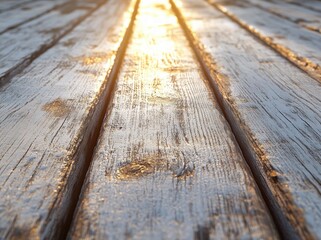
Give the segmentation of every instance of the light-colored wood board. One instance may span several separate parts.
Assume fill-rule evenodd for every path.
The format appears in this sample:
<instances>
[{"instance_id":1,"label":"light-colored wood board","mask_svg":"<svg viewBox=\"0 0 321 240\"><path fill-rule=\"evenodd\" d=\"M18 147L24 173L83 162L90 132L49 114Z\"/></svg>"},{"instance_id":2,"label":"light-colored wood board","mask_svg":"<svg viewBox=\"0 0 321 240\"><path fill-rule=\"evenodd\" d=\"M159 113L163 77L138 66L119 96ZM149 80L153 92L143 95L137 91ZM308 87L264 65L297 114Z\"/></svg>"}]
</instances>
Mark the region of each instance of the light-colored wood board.
<instances>
[{"instance_id":1,"label":"light-colored wood board","mask_svg":"<svg viewBox=\"0 0 321 240\"><path fill-rule=\"evenodd\" d=\"M9 81L13 76L22 70L35 59L44 52L51 47L62 37L70 31L106 1L107 0L94 0L89 2L85 0L80 1L74 1L67 5L51 12L26 24L23 25L1 35L0 42L0 85L2 85Z\"/></svg>"},{"instance_id":2,"label":"light-colored wood board","mask_svg":"<svg viewBox=\"0 0 321 240\"><path fill-rule=\"evenodd\" d=\"M250 0L245 1L259 7L276 15L291 21L310 30L314 31L321 32L321 14L314 11L312 11L301 6L297 6L283 1L270 1ZM320 6L321 6L321 1L319 2Z\"/></svg>"},{"instance_id":3,"label":"light-colored wood board","mask_svg":"<svg viewBox=\"0 0 321 240\"><path fill-rule=\"evenodd\" d=\"M18 7L9 11L7 11L0 13L0 34L1 34L22 24L23 24L43 15L61 4L67 2L67 0L63 0L55 1L46 0L44 1L33 1L26 4ZM0 4L1 6L1 1Z\"/></svg>"},{"instance_id":4,"label":"light-colored wood board","mask_svg":"<svg viewBox=\"0 0 321 240\"><path fill-rule=\"evenodd\" d=\"M0 239L59 239L67 229L71 206L76 203L74 192L78 182L86 160L87 148L94 144L88 140L96 129L97 116L102 109L102 102L105 98L105 87L119 47L131 18L133 2L127 1L110 0L66 36L54 47L38 58L20 74L14 77L10 83L0 88L0 191Z\"/></svg>"},{"instance_id":5,"label":"light-colored wood board","mask_svg":"<svg viewBox=\"0 0 321 240\"><path fill-rule=\"evenodd\" d=\"M14 1L10 0L6 0L4 1L0 1L0 13L5 12L3 11L11 10L15 8L19 7L32 1L33 0L26 0Z\"/></svg>"},{"instance_id":6,"label":"light-colored wood board","mask_svg":"<svg viewBox=\"0 0 321 240\"><path fill-rule=\"evenodd\" d=\"M126 52L115 90L114 97L106 117L103 130L84 187L70 237L72 239L231 239L253 238L278 239L274 225L256 184L226 121L218 106L187 41L167 0L142 0L133 31L133 35Z\"/></svg>"},{"instance_id":7,"label":"light-colored wood board","mask_svg":"<svg viewBox=\"0 0 321 240\"><path fill-rule=\"evenodd\" d=\"M301 6L314 11L318 13L319 13L320 16L321 14L321 6L320 1L316 0L307 0L303 1L297 0L285 0L285 2L286 2L300 6Z\"/></svg>"},{"instance_id":8,"label":"light-colored wood board","mask_svg":"<svg viewBox=\"0 0 321 240\"><path fill-rule=\"evenodd\" d=\"M249 5L244 2L234 2L230 5L227 1L217 0L207 0L221 11L226 14L243 27L259 38L282 55L308 73L314 78L321 82L321 37L318 33L298 27L297 24L285 20L264 10Z\"/></svg>"},{"instance_id":9,"label":"light-colored wood board","mask_svg":"<svg viewBox=\"0 0 321 240\"><path fill-rule=\"evenodd\" d=\"M205 2L193 0L176 0L177 10L186 24L185 28L211 79L216 93L226 113L227 117L257 180L260 185L281 228L285 237L292 239L298 237L305 239L316 238L321 235L320 229L321 219L321 167L320 162L321 142L321 87L319 82L313 79L266 46L223 14ZM209 15L208 11L212 11L212 18L200 19L203 14Z\"/></svg>"}]
</instances>

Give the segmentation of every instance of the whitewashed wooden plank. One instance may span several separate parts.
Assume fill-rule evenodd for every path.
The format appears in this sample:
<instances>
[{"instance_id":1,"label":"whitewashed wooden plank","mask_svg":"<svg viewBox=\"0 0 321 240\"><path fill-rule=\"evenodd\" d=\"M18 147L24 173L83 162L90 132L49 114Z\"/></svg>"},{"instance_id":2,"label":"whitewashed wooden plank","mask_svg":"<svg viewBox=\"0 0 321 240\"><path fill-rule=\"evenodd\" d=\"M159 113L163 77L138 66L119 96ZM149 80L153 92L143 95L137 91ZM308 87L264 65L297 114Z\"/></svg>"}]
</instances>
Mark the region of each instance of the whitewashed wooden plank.
<instances>
[{"instance_id":1,"label":"whitewashed wooden plank","mask_svg":"<svg viewBox=\"0 0 321 240\"><path fill-rule=\"evenodd\" d=\"M95 136L99 130L98 121L103 115L108 83L108 76L114 73L110 70L117 59L116 55L131 18L132 6L129 10L129 1L110 0L69 34L60 40L57 45L38 58L20 74L14 77L11 82L0 88L0 218L0 239L62 239L68 228L86 170L86 164L95 143Z\"/></svg>"},{"instance_id":2,"label":"whitewashed wooden plank","mask_svg":"<svg viewBox=\"0 0 321 240\"><path fill-rule=\"evenodd\" d=\"M321 32L321 14L310 10L301 6L297 6L283 1L270 1L250 0L245 1L260 7L264 10L266 10L279 16L286 19L296 23L310 30L314 31ZM321 8L321 0L319 4Z\"/></svg>"},{"instance_id":3,"label":"whitewashed wooden plank","mask_svg":"<svg viewBox=\"0 0 321 240\"><path fill-rule=\"evenodd\" d=\"M1 35L0 42L0 85L4 84L10 80L10 78L22 70L36 58L56 43L59 39L70 31L106 1L107 0L94 0L89 2L85 0L81 1L74 1L41 17Z\"/></svg>"},{"instance_id":4,"label":"whitewashed wooden plank","mask_svg":"<svg viewBox=\"0 0 321 240\"><path fill-rule=\"evenodd\" d=\"M28 2L27 4L21 5L18 7L9 11L1 12L0 13L0 34L2 34L7 31L27 22L28 22L41 16L45 14L63 3L67 2L67 0L59 0L53 1L49 0L46 0L42 1L36 1ZM0 4L1 6L1 1Z\"/></svg>"},{"instance_id":5,"label":"whitewashed wooden plank","mask_svg":"<svg viewBox=\"0 0 321 240\"><path fill-rule=\"evenodd\" d=\"M320 14L321 14L321 5L319 0L307 0L303 1L297 0L285 0L285 1L290 3L293 4L304 7L308 9L312 10Z\"/></svg>"},{"instance_id":6,"label":"whitewashed wooden plank","mask_svg":"<svg viewBox=\"0 0 321 240\"><path fill-rule=\"evenodd\" d=\"M240 2L229 4L223 0L209 0L213 5L226 14L243 27L259 38L282 55L308 73L314 78L319 81L321 81L321 36L319 33L313 32L297 26L297 24L287 21L264 10L248 5L244 2Z\"/></svg>"},{"instance_id":7,"label":"whitewashed wooden plank","mask_svg":"<svg viewBox=\"0 0 321 240\"><path fill-rule=\"evenodd\" d=\"M174 0L177 5L176 12L180 12L180 16L196 51L204 66L225 111L226 115L259 184L275 217L284 239L313 239L321 236L320 228L321 220L321 154L321 108L321 84L313 79L263 44L223 14L203 1L189 0ZM211 12L212 17L202 18L203 15L209 16Z\"/></svg>"},{"instance_id":8,"label":"whitewashed wooden plank","mask_svg":"<svg viewBox=\"0 0 321 240\"><path fill-rule=\"evenodd\" d=\"M103 132L100 138L84 188L70 237L74 239L232 239L254 238L277 239L278 237L271 218L248 167L220 110L187 41L167 0L142 0L133 31L133 36L127 50L111 104L105 120Z\"/></svg>"},{"instance_id":9,"label":"whitewashed wooden plank","mask_svg":"<svg viewBox=\"0 0 321 240\"><path fill-rule=\"evenodd\" d=\"M16 8L28 3L32 1L33 0L23 0L17 1L7 0L3 0L5 1L0 1L0 12L2 12Z\"/></svg>"}]
</instances>

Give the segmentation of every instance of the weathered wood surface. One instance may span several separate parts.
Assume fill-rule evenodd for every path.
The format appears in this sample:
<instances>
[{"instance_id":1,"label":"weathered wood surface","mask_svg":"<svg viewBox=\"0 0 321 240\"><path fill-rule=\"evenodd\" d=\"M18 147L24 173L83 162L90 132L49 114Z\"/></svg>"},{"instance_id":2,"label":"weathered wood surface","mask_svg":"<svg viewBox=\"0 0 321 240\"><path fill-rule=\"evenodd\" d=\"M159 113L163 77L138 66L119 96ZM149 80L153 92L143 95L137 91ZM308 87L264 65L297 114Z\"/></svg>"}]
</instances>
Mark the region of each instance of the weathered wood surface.
<instances>
[{"instance_id":1,"label":"weathered wood surface","mask_svg":"<svg viewBox=\"0 0 321 240\"><path fill-rule=\"evenodd\" d=\"M99 127L97 121L103 114L106 95L105 87L113 65L115 61L116 54L131 18L132 6L128 1L110 0L78 26L55 46L38 58L20 74L14 77L11 82L0 88L0 217L0 239L60 239L68 229L68 224L79 193L75 192L81 187L81 176L85 173L83 169L93 144L93 136Z\"/></svg>"},{"instance_id":2,"label":"weathered wood surface","mask_svg":"<svg viewBox=\"0 0 321 240\"><path fill-rule=\"evenodd\" d=\"M140 5L133 32L118 79L113 99L106 117L103 130L82 193L70 237L76 239L208 239L234 239L251 238L277 239L278 235L257 186L216 101L189 46L187 41L167 0L143 0Z\"/></svg>"},{"instance_id":3,"label":"weathered wood surface","mask_svg":"<svg viewBox=\"0 0 321 240\"><path fill-rule=\"evenodd\" d=\"M32 1L34 0L21 0L17 1L7 0L3 0L5 1L1 1L0 8L0 13L4 12L5 11L13 9L19 7Z\"/></svg>"},{"instance_id":4,"label":"weathered wood surface","mask_svg":"<svg viewBox=\"0 0 321 240\"><path fill-rule=\"evenodd\" d=\"M267 198L267 202L275 215L278 224L287 239L294 239L298 237L302 239L317 238L321 236L321 185L321 107L321 87L319 82L314 80L259 41L223 14L204 1L188 0L174 0L179 7L175 11L180 12L181 20L185 22L185 28L210 78L236 136L260 186Z\"/></svg>"},{"instance_id":5,"label":"weathered wood surface","mask_svg":"<svg viewBox=\"0 0 321 240\"><path fill-rule=\"evenodd\" d=\"M308 9L301 6L297 6L283 1L271 1L251 0L245 0L248 2L256 6L258 6L262 9L270 12L276 15L291 21L310 30L314 31L321 32L321 12L312 11ZM318 2L321 8L321 1Z\"/></svg>"},{"instance_id":6,"label":"weathered wood surface","mask_svg":"<svg viewBox=\"0 0 321 240\"><path fill-rule=\"evenodd\" d=\"M52 46L62 37L70 31L106 1L107 0L94 0L92 1L82 0L80 1L73 1L66 5L54 10L43 16L3 34L0 37L0 86L9 80L16 74L22 70L36 58Z\"/></svg>"},{"instance_id":7,"label":"weathered wood surface","mask_svg":"<svg viewBox=\"0 0 321 240\"><path fill-rule=\"evenodd\" d=\"M68 0L57 0L53 1L49 0L44 0L42 1L36 1L28 2L27 4L21 5L15 9L9 10L11 11L0 12L0 34L2 34L7 31L27 22L28 22L41 16L47 13L51 10L52 10L61 4L64 3L68 2ZM4 3L0 2L0 6Z\"/></svg>"},{"instance_id":8,"label":"weathered wood surface","mask_svg":"<svg viewBox=\"0 0 321 240\"><path fill-rule=\"evenodd\" d=\"M321 14L321 8L320 1L318 0L307 0L303 1L299 0L283 0L289 3L304 7L308 9L312 10L320 14Z\"/></svg>"},{"instance_id":9,"label":"weathered wood surface","mask_svg":"<svg viewBox=\"0 0 321 240\"><path fill-rule=\"evenodd\" d=\"M207 0L213 5L226 14L243 27L259 38L271 47L277 51L302 69L307 72L313 77L321 82L321 34L311 31L310 31L295 24L266 11L250 5L243 1L238 1L231 3L224 0Z\"/></svg>"}]
</instances>

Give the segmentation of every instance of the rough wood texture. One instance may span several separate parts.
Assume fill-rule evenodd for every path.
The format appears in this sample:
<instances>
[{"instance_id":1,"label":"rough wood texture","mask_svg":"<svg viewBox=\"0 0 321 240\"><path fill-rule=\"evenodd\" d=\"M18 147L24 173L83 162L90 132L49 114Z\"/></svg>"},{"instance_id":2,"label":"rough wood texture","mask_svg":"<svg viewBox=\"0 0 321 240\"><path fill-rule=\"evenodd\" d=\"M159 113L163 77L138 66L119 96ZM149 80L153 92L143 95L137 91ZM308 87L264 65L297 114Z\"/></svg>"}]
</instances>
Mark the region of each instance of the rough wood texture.
<instances>
[{"instance_id":1,"label":"rough wood texture","mask_svg":"<svg viewBox=\"0 0 321 240\"><path fill-rule=\"evenodd\" d=\"M47 0L43 0L45 1L33 1L23 5L20 5L18 8L10 10L11 11L0 12L0 34L2 34L7 31L27 22L28 22L41 16L63 3L67 2L69 0L57 0L53 1ZM4 3L0 2L0 6Z\"/></svg>"},{"instance_id":2,"label":"rough wood texture","mask_svg":"<svg viewBox=\"0 0 321 240\"><path fill-rule=\"evenodd\" d=\"M92 1L82 0L80 1L74 1L43 16L23 25L1 35L0 40L0 86L6 83L16 74L22 70L36 58L52 46L62 37L69 32L82 21L87 17L103 3L107 0L94 0Z\"/></svg>"},{"instance_id":3,"label":"rough wood texture","mask_svg":"<svg viewBox=\"0 0 321 240\"><path fill-rule=\"evenodd\" d=\"M301 6L297 6L286 2L277 0L278 1L271 1L251 0L245 0L248 2L263 9L283 18L291 21L310 30L314 31L321 32L321 12L312 11L308 9ZM321 8L321 1L318 2Z\"/></svg>"},{"instance_id":4,"label":"rough wood texture","mask_svg":"<svg viewBox=\"0 0 321 240\"><path fill-rule=\"evenodd\" d=\"M321 15L321 5L319 0L307 0L303 1L299 0L283 0L289 3L297 5L312 10L316 12L320 15Z\"/></svg>"},{"instance_id":5,"label":"rough wood texture","mask_svg":"<svg viewBox=\"0 0 321 240\"><path fill-rule=\"evenodd\" d=\"M285 21L284 19L266 11L245 3L244 1L239 1L231 3L224 0L207 0L220 10L226 14L243 27L266 43L268 45L277 51L316 79L321 82L321 35L317 33L298 26L298 25L289 21Z\"/></svg>"},{"instance_id":6,"label":"rough wood texture","mask_svg":"<svg viewBox=\"0 0 321 240\"><path fill-rule=\"evenodd\" d=\"M167 0L142 0L135 24L133 36L127 50L112 102L104 124L104 128L85 183L70 238L75 239L193 239L229 239L254 238L277 239L278 237L269 214L254 180L226 121L216 102L187 41Z\"/></svg>"},{"instance_id":7,"label":"rough wood texture","mask_svg":"<svg viewBox=\"0 0 321 240\"><path fill-rule=\"evenodd\" d=\"M8 0L4 0L0 2L0 13L1 13L5 11L11 10L22 6L25 4L27 4L32 1L36 1L34 0L22 0L16 1Z\"/></svg>"},{"instance_id":8,"label":"rough wood texture","mask_svg":"<svg viewBox=\"0 0 321 240\"><path fill-rule=\"evenodd\" d=\"M87 155L91 153L86 150L94 143L90 142L94 133L100 126L96 126L99 115L103 110L103 102L106 97L105 88L110 72L115 60L115 56L128 25L133 7L128 10L128 1L109 0L107 4L103 6L65 37L54 47L38 58L20 74L13 78L11 82L0 88L0 202L0 239L60 239L68 227L68 219L72 213L72 206L76 203L78 195L74 196L75 189L81 187L79 180L83 170Z\"/></svg>"},{"instance_id":9,"label":"rough wood texture","mask_svg":"<svg viewBox=\"0 0 321 240\"><path fill-rule=\"evenodd\" d=\"M191 40L211 79L214 87L239 142L267 199L269 205L275 215L277 222L286 238L291 239L299 238L306 239L321 237L321 199L320 195L321 189L321 148L320 144L321 138L321 88L320 83L314 80L256 39L220 12L205 2L193 0L178 0L174 2L180 7L175 9L180 15Z\"/></svg>"}]
</instances>

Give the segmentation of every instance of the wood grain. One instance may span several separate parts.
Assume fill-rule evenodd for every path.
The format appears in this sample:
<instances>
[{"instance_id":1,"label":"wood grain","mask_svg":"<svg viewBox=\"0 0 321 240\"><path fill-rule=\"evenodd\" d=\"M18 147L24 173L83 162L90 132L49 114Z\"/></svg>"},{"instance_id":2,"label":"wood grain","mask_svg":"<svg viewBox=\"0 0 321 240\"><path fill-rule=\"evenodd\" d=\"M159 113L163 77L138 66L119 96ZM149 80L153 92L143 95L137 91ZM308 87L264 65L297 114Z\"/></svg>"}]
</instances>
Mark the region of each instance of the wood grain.
<instances>
[{"instance_id":1,"label":"wood grain","mask_svg":"<svg viewBox=\"0 0 321 240\"><path fill-rule=\"evenodd\" d=\"M286 2L300 6L314 11L317 13L321 14L321 8L320 1L316 0L308 0L304 1L296 0L285 0Z\"/></svg>"},{"instance_id":2,"label":"wood grain","mask_svg":"<svg viewBox=\"0 0 321 240\"><path fill-rule=\"evenodd\" d=\"M250 5L243 1L235 2L231 4L224 0L209 0L215 7L230 17L244 28L253 34L264 42L303 70L310 74L312 77L321 82L321 36L320 34L306 29L299 26L295 23L286 20L266 11Z\"/></svg>"},{"instance_id":3,"label":"wood grain","mask_svg":"<svg viewBox=\"0 0 321 240\"><path fill-rule=\"evenodd\" d=\"M2 0L0 3L0 13L2 13L2 12L14 9L24 5L25 4L27 4L32 1L38 1L36 0L21 0L17 1L7 0Z\"/></svg>"},{"instance_id":4,"label":"wood grain","mask_svg":"<svg viewBox=\"0 0 321 240\"><path fill-rule=\"evenodd\" d=\"M319 12L313 11L301 6L297 6L284 1L269 1L249 0L245 1L261 8L262 9L272 13L282 18L286 19L306 28L307 29L321 33L321 13ZM319 4L321 8L321 3L319 0Z\"/></svg>"},{"instance_id":5,"label":"wood grain","mask_svg":"<svg viewBox=\"0 0 321 240\"><path fill-rule=\"evenodd\" d=\"M284 238L293 239L299 238L304 239L318 238L321 234L319 226L321 222L321 164L320 154L321 126L321 84L316 81L278 55L220 12L205 2L193 0L176 0L174 6L180 6L175 8L188 35L208 75L212 80L212 84L235 134L262 190L280 228ZM206 20L201 16L207 16Z\"/></svg>"},{"instance_id":6,"label":"wood grain","mask_svg":"<svg viewBox=\"0 0 321 240\"><path fill-rule=\"evenodd\" d=\"M67 2L69 0L58 0L54 1L44 0L42 1L37 1L27 2L27 3L9 11L1 12L0 13L0 19L2 19L0 22L0 34L2 34L7 31L16 28L16 27L26 23L39 17L45 14L54 9L58 6L62 4ZM0 1L0 5L2 4Z\"/></svg>"},{"instance_id":7,"label":"wood grain","mask_svg":"<svg viewBox=\"0 0 321 240\"><path fill-rule=\"evenodd\" d=\"M52 11L37 19L14 29L1 35L0 42L0 85L7 83L14 75L20 72L36 58L55 44L56 44L59 39L68 33L82 21L106 1L107 0L94 0L89 2L85 0L73 1L66 5Z\"/></svg>"},{"instance_id":8,"label":"wood grain","mask_svg":"<svg viewBox=\"0 0 321 240\"><path fill-rule=\"evenodd\" d=\"M226 239L256 238L277 239L278 237L271 218L248 167L215 99L209 87L167 0L160 1L142 0L133 31L133 36L127 50L116 87L114 97L105 120L104 127L85 183L70 237L72 239Z\"/></svg>"},{"instance_id":9,"label":"wood grain","mask_svg":"<svg viewBox=\"0 0 321 240\"><path fill-rule=\"evenodd\" d=\"M0 239L61 239L68 227L68 220L72 215L72 207L76 202L78 196L74 192L81 186L80 176L85 173L85 164L90 153L88 149L95 144L90 142L98 128L97 123L100 116L104 111L103 102L106 97L105 87L119 48L131 18L134 2L129 5L129 1L110 0L103 6L66 36L54 47L38 58L20 74L14 77L10 83L0 88L0 203Z\"/></svg>"}]
</instances>

